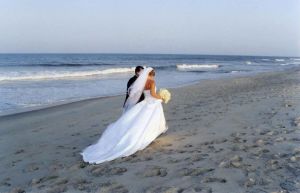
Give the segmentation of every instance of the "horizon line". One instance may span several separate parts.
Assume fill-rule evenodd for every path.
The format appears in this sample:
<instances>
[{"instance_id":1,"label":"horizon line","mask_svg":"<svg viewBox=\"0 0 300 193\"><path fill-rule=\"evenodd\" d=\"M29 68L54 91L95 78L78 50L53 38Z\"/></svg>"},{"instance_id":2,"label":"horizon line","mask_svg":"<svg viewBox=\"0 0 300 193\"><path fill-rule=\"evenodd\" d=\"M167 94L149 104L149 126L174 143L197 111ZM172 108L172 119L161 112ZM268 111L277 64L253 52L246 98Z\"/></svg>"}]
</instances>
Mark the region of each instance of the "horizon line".
<instances>
[{"instance_id":1,"label":"horizon line","mask_svg":"<svg viewBox=\"0 0 300 193\"><path fill-rule=\"evenodd\" d=\"M240 54L242 55L236 54L207 54L183 53L129 53L123 52L125 53L119 52L10 52L4 53L6 52L1 53L0 51L0 55L7 54L29 54L27 55L34 54L76 54L103 54L103 55L107 54L131 55L185 55L204 56L237 56L256 57L294 57L299 58L300 56L295 56L289 55L291 56L279 55L262 55Z\"/></svg>"}]
</instances>

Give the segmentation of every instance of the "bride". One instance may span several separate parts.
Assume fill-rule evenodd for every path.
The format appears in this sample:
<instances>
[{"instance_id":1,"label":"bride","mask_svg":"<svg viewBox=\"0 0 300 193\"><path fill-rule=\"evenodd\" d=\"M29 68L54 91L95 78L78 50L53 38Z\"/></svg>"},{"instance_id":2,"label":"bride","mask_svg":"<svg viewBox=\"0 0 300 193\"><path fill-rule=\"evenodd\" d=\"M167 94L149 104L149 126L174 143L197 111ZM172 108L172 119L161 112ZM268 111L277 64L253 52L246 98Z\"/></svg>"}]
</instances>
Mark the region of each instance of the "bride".
<instances>
[{"instance_id":1,"label":"bride","mask_svg":"<svg viewBox=\"0 0 300 193\"><path fill-rule=\"evenodd\" d=\"M147 67L143 71L137 79L129 89L129 97L124 106L124 111L121 117L115 122L109 125L103 133L98 142L84 149L81 154L85 162L98 164L103 162L112 160L117 158L131 155L138 151L143 149L149 145L152 141L167 130L166 123L162 106L162 99L156 92L156 88L154 78L155 72L151 67ZM145 99L141 102L137 103L142 93L145 95Z\"/></svg>"}]
</instances>

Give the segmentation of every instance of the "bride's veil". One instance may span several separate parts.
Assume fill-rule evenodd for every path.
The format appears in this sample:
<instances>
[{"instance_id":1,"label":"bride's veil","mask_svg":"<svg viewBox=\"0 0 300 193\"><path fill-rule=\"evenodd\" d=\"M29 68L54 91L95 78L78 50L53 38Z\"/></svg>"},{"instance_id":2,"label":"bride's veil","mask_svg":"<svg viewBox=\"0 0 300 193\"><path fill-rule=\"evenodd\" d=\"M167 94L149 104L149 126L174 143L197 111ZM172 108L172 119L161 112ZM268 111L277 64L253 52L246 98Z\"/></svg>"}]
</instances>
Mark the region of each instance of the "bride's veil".
<instances>
[{"instance_id":1,"label":"bride's veil","mask_svg":"<svg viewBox=\"0 0 300 193\"><path fill-rule=\"evenodd\" d=\"M123 112L125 112L135 105L139 100L143 92L148 76L149 72L150 72L154 69L150 67L145 67L143 71L141 72L139 76L134 83L130 86L128 90L129 94L129 96L124 106Z\"/></svg>"}]
</instances>

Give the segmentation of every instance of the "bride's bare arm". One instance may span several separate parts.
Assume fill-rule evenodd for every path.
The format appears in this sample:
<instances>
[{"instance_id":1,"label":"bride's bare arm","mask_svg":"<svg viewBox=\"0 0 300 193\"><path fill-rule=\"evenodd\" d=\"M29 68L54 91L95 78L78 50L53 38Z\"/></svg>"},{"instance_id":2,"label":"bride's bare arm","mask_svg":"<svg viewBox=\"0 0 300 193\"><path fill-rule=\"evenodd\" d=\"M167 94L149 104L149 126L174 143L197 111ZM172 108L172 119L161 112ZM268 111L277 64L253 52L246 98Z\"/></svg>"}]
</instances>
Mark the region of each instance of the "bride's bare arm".
<instances>
[{"instance_id":1,"label":"bride's bare arm","mask_svg":"<svg viewBox=\"0 0 300 193\"><path fill-rule=\"evenodd\" d=\"M155 88L155 82L153 81L152 80L150 88L150 92L153 97L159 99L163 99L156 93Z\"/></svg>"}]
</instances>

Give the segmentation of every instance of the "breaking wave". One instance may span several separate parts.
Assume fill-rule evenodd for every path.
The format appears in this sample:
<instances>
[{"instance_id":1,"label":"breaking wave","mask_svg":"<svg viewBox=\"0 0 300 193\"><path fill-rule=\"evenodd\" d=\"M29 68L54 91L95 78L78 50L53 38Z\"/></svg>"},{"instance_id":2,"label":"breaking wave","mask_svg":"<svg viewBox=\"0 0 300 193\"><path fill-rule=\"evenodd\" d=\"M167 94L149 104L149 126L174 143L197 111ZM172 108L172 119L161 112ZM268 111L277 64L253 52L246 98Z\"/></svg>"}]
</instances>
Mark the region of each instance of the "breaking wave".
<instances>
[{"instance_id":1,"label":"breaking wave","mask_svg":"<svg viewBox=\"0 0 300 193\"><path fill-rule=\"evenodd\" d=\"M90 76L106 75L118 73L125 73L134 72L134 68L110 68L108 69L100 70L80 71L42 71L35 73L36 72L26 73L14 74L13 76L1 75L0 76L0 81L14 81L29 80L33 80L54 79L61 79L76 78L80 78Z\"/></svg>"},{"instance_id":2,"label":"breaking wave","mask_svg":"<svg viewBox=\"0 0 300 193\"><path fill-rule=\"evenodd\" d=\"M219 65L215 64L179 64L178 66L177 64L177 69L180 70L186 71L201 70L206 70L215 69L219 68Z\"/></svg>"}]
</instances>

